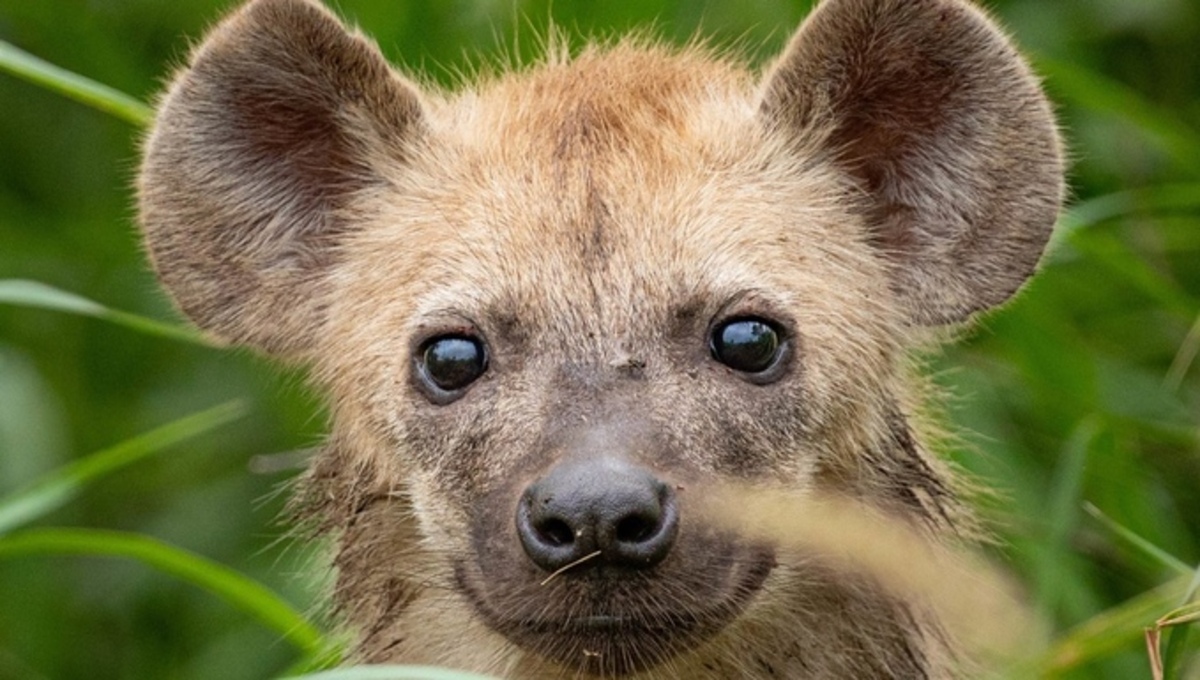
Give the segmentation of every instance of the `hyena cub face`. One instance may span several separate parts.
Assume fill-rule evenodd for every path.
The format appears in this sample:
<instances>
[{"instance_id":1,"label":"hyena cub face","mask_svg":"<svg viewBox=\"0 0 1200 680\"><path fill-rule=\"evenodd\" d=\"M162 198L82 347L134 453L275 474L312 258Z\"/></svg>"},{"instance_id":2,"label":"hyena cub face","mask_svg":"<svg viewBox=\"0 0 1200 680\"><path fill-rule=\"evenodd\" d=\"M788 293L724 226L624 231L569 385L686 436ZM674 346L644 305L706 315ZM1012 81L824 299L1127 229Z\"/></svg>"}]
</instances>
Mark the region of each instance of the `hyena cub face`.
<instances>
[{"instance_id":1,"label":"hyena cub face","mask_svg":"<svg viewBox=\"0 0 1200 680\"><path fill-rule=\"evenodd\" d=\"M905 346L931 327L958 321L1008 298L1035 268L1061 201L1061 165L1054 123L1037 83L1004 37L980 11L960 0L825 0L762 78L703 49L673 50L634 40L551 57L528 72L497 76L457 93L423 91L391 70L373 45L306 0L255 0L216 27L166 94L146 150L140 187L142 222L155 267L185 313L216 336L309 363L332 397L333 434L303 484L302 507L337 536L335 603L356 634L361 660L439 663L515 677L658 674L682 677L915 677L941 674L937 622L815 554L797 555L706 521L707 488L726 481L847 497L937 534L953 533L953 484L909 427L914 389L903 369Z\"/></svg>"}]
</instances>

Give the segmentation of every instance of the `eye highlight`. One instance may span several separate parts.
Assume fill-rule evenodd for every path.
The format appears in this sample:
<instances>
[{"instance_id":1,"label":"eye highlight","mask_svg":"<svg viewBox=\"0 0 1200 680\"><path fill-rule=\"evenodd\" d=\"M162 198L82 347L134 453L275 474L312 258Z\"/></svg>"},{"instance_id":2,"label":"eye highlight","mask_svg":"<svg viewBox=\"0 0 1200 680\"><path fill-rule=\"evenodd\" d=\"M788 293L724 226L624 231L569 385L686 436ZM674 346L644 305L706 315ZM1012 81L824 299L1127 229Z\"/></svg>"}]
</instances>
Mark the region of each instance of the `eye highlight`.
<instances>
[{"instance_id":1,"label":"eye highlight","mask_svg":"<svg viewBox=\"0 0 1200 680\"><path fill-rule=\"evenodd\" d=\"M718 325L713 329L710 339L710 348L713 356L716 360L737 371L751 375L763 373L777 365L783 353L783 343L780 331L772 322L760 318L748 317L728 320Z\"/></svg>"},{"instance_id":2,"label":"eye highlight","mask_svg":"<svg viewBox=\"0 0 1200 680\"><path fill-rule=\"evenodd\" d=\"M487 357L482 341L475 337L464 335L446 335L432 338L422 344L417 357L417 372L420 379L438 401L448 402L458 397L460 392L483 375L487 368Z\"/></svg>"}]
</instances>

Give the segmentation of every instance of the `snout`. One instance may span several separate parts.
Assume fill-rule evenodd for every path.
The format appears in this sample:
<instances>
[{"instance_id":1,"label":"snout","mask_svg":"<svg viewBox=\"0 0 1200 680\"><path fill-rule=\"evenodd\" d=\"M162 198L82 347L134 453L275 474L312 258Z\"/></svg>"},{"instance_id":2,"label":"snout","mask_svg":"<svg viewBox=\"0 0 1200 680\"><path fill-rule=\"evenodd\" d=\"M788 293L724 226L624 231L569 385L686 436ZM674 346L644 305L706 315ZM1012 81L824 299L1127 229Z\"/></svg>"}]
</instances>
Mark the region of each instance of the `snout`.
<instances>
[{"instance_id":1,"label":"snout","mask_svg":"<svg viewBox=\"0 0 1200 680\"><path fill-rule=\"evenodd\" d=\"M524 491L518 504L515 521L518 536L525 553L534 564L550 573L566 568L585 569L607 566L631 569L650 569L664 560L674 548L679 526L679 512L673 488L648 471L617 457L603 456L563 461Z\"/></svg>"},{"instance_id":2,"label":"snout","mask_svg":"<svg viewBox=\"0 0 1200 680\"><path fill-rule=\"evenodd\" d=\"M471 516L473 559L456 564L456 580L484 623L547 662L563 665L565 675L613 677L629 674L658 665L716 635L738 617L759 591L775 564L771 547L747 541L704 520L703 499L683 489L702 489L702 472L693 468L662 439L659 429L627 420L554 434L535 452L536 467L514 467L509 477L481 497Z\"/></svg>"}]
</instances>

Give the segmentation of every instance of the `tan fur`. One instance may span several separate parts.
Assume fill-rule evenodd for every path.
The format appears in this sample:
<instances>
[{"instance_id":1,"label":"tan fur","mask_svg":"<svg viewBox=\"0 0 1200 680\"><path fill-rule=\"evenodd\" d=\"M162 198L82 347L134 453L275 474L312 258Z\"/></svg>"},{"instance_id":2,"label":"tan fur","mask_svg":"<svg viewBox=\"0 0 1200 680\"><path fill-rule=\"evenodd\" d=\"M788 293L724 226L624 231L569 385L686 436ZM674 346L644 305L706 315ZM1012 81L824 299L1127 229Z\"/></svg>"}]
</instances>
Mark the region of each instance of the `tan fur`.
<instances>
[{"instance_id":1,"label":"tan fur","mask_svg":"<svg viewBox=\"0 0 1200 680\"><path fill-rule=\"evenodd\" d=\"M921 390L904 353L936 326L1005 301L1034 270L1062 197L1061 160L1053 120L1035 79L991 20L961 0L825 0L762 79L723 55L628 40L569 56L554 50L543 64L452 92L424 92L389 69L374 47L307 0L255 0L215 28L168 90L147 146L140 186L142 223L154 265L184 311L217 336L309 363L331 398L334 432L303 484L300 508L337 541L335 605L356 636L355 660L442 664L514 678L602 675L696 678L940 677L952 673L954 654L933 613L844 564L708 529L702 519L707 487L729 482L778 487L797 497L838 494L895 517L936 543L963 522L951 477L909 424ZM620 643L599 653L584 633L523 637L503 621L507 611L570 621L574 598L607 591L573 574L546 582L525 562L511 525L518 495L562 460L616 451L675 485L683 519L679 548L635 590L619 595L656 631L728 598L729 613L696 614L709 632L648 643L622 660ZM768 317L788 331L784 375L765 385L745 380L711 358L706 339L714 322L742 316ZM413 365L423 341L444 333L477 335L488 345L488 370L459 399L437 404L419 391Z\"/></svg>"}]
</instances>

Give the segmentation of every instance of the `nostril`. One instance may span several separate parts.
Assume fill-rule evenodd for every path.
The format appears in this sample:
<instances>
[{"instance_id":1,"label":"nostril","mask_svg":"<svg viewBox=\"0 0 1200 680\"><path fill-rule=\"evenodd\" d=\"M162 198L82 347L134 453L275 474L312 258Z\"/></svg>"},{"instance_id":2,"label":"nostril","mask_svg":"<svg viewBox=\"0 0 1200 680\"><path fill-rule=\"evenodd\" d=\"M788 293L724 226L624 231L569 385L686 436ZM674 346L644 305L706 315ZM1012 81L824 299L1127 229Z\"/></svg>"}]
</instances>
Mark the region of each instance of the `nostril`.
<instances>
[{"instance_id":1,"label":"nostril","mask_svg":"<svg viewBox=\"0 0 1200 680\"><path fill-rule=\"evenodd\" d=\"M619 521L616 527L615 533L617 541L624 543L640 543L651 537L657 527L657 519L642 515L633 515L624 518Z\"/></svg>"},{"instance_id":2,"label":"nostril","mask_svg":"<svg viewBox=\"0 0 1200 680\"><path fill-rule=\"evenodd\" d=\"M679 531L679 512L675 497L665 485L655 483L646 487L655 488L656 494L639 494L632 499L637 505L610 525L608 540L604 538L605 532L601 529L599 543L601 547L607 546L606 558L609 562L636 568L650 568L662 562L672 550Z\"/></svg>"},{"instance_id":3,"label":"nostril","mask_svg":"<svg viewBox=\"0 0 1200 680\"><path fill-rule=\"evenodd\" d=\"M551 518L541 522L537 528L538 533L544 538L547 543L555 547L571 545L575 539L575 533L572 529L565 521L555 518Z\"/></svg>"},{"instance_id":4,"label":"nostril","mask_svg":"<svg viewBox=\"0 0 1200 680\"><path fill-rule=\"evenodd\" d=\"M554 571L578 559L581 552L591 550L588 537L576 531L572 524L569 516L555 512L553 508L547 508L535 497L537 493L527 493L526 498L517 506L516 529L521 544L529 558L540 567L548 571Z\"/></svg>"}]
</instances>

